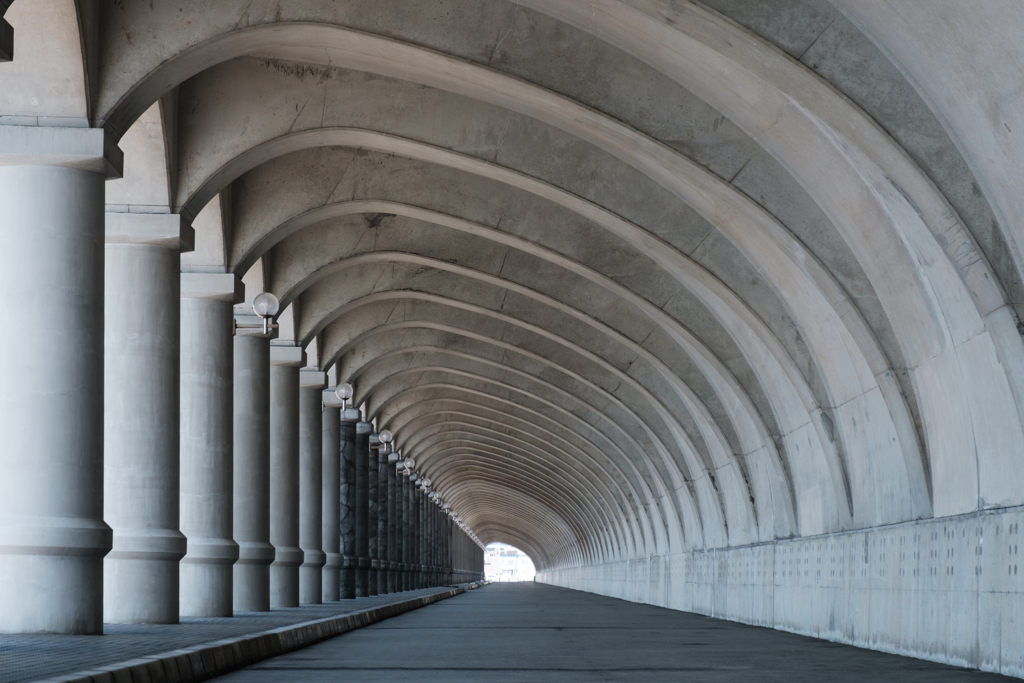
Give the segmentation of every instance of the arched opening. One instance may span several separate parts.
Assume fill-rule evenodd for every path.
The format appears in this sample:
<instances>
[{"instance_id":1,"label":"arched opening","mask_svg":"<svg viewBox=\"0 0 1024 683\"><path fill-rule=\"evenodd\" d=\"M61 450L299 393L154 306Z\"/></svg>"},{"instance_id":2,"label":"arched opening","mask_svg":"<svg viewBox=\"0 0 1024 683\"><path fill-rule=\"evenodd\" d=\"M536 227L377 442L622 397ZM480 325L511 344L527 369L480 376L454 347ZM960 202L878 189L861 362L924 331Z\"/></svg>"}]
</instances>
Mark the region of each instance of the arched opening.
<instances>
[{"instance_id":1,"label":"arched opening","mask_svg":"<svg viewBox=\"0 0 1024 683\"><path fill-rule=\"evenodd\" d=\"M533 581L536 573L535 566L531 558L523 551L511 545L499 542L492 542L485 547L485 577L487 581L507 582Z\"/></svg>"}]
</instances>

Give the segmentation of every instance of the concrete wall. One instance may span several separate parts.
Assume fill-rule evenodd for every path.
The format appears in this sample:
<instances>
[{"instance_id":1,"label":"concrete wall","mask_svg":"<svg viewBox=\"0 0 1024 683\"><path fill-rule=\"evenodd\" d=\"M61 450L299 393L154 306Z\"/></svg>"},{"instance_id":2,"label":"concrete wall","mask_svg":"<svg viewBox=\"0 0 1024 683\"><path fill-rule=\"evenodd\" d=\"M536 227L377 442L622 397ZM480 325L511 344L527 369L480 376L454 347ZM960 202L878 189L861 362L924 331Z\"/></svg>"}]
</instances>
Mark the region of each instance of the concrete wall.
<instances>
[{"instance_id":1,"label":"concrete wall","mask_svg":"<svg viewBox=\"0 0 1024 683\"><path fill-rule=\"evenodd\" d=\"M1024 677L1024 573L1019 548L1023 543L1024 508L1017 507L864 530L731 548L692 552L640 560L544 571L537 573L537 581L642 603L657 605L904 655Z\"/></svg>"}]
</instances>

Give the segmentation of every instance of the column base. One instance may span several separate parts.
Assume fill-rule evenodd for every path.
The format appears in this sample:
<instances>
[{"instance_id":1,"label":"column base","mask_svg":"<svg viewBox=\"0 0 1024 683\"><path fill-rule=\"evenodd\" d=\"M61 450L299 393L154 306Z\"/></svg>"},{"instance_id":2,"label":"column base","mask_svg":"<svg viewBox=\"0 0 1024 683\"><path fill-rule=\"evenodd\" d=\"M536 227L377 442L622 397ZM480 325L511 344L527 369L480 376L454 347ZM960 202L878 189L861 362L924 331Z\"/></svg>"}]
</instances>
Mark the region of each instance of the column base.
<instances>
[{"instance_id":1,"label":"column base","mask_svg":"<svg viewBox=\"0 0 1024 683\"><path fill-rule=\"evenodd\" d=\"M340 571L340 600L356 599L356 570L352 568L345 568Z\"/></svg>"},{"instance_id":2,"label":"column base","mask_svg":"<svg viewBox=\"0 0 1024 683\"><path fill-rule=\"evenodd\" d=\"M120 559L107 557L104 561L103 592L104 618L107 623L132 624L179 624L179 560Z\"/></svg>"},{"instance_id":3,"label":"column base","mask_svg":"<svg viewBox=\"0 0 1024 683\"><path fill-rule=\"evenodd\" d=\"M290 608L299 606L299 566L287 566L271 565L270 570L270 608Z\"/></svg>"},{"instance_id":4,"label":"column base","mask_svg":"<svg viewBox=\"0 0 1024 683\"><path fill-rule=\"evenodd\" d=\"M299 598L300 604L322 604L323 600L323 573L321 565L309 566L303 566L299 568Z\"/></svg>"},{"instance_id":5,"label":"column base","mask_svg":"<svg viewBox=\"0 0 1024 683\"><path fill-rule=\"evenodd\" d=\"M233 568L233 612L265 612L270 611L270 566L262 564L236 564Z\"/></svg>"},{"instance_id":6,"label":"column base","mask_svg":"<svg viewBox=\"0 0 1024 683\"><path fill-rule=\"evenodd\" d=\"M40 633L82 635L98 635L103 633L103 557L84 557L41 555L0 555L0 633Z\"/></svg>"},{"instance_id":7,"label":"column base","mask_svg":"<svg viewBox=\"0 0 1024 683\"><path fill-rule=\"evenodd\" d=\"M341 599L342 585L342 555L333 553L326 553L327 558L324 566L321 570L321 598L323 602L333 602Z\"/></svg>"},{"instance_id":8,"label":"column base","mask_svg":"<svg viewBox=\"0 0 1024 683\"><path fill-rule=\"evenodd\" d=\"M180 567L179 609L181 616L194 617L233 617L233 566L225 564L190 563L182 560Z\"/></svg>"}]
</instances>

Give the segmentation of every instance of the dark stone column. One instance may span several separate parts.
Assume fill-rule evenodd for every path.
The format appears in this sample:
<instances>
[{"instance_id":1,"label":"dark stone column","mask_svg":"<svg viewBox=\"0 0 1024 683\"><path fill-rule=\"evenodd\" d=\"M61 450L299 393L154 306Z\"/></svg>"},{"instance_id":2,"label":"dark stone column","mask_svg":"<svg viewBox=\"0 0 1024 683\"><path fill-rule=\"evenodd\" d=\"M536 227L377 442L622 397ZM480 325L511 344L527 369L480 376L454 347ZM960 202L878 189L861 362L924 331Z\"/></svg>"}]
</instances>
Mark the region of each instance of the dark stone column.
<instances>
[{"instance_id":1,"label":"dark stone column","mask_svg":"<svg viewBox=\"0 0 1024 683\"><path fill-rule=\"evenodd\" d=\"M356 597L369 597L369 572L371 565L371 559L369 551L369 489L368 476L369 450L369 436L372 430L372 423L358 422L356 426L355 446L353 455L355 464L355 543L358 559L356 571Z\"/></svg>"},{"instance_id":2,"label":"dark stone column","mask_svg":"<svg viewBox=\"0 0 1024 683\"><path fill-rule=\"evenodd\" d=\"M394 480L394 558L396 565L394 585L397 592L408 590L406 586L406 476L399 471L395 471Z\"/></svg>"},{"instance_id":3,"label":"dark stone column","mask_svg":"<svg viewBox=\"0 0 1024 683\"><path fill-rule=\"evenodd\" d=\"M402 530L403 544L403 552L402 559L404 571L403 576L403 589L407 591L413 589L414 568L412 551L413 543L413 517L412 498L413 484L408 476L402 476L403 493L402 497L403 507L403 526Z\"/></svg>"},{"instance_id":4,"label":"dark stone column","mask_svg":"<svg viewBox=\"0 0 1024 683\"><path fill-rule=\"evenodd\" d=\"M389 541L388 470L386 449L382 444L377 452L378 484L378 525L377 540L378 550L377 555L379 566L377 574L378 578L378 594L384 595L388 593L388 577L390 568Z\"/></svg>"},{"instance_id":5,"label":"dark stone column","mask_svg":"<svg viewBox=\"0 0 1024 683\"><path fill-rule=\"evenodd\" d=\"M385 457L385 466L387 482L387 548L389 563L387 577L387 593L397 593L400 589L398 582L398 572L399 564L397 531L399 511L396 505L397 483L395 464L390 457Z\"/></svg>"},{"instance_id":6,"label":"dark stone column","mask_svg":"<svg viewBox=\"0 0 1024 683\"><path fill-rule=\"evenodd\" d=\"M341 412L340 437L341 457L340 470L339 521L340 551L343 556L340 583L340 599L356 599L357 572L360 558L357 543L357 482L356 469L357 440L356 431L360 417L358 409L350 408Z\"/></svg>"},{"instance_id":7,"label":"dark stone column","mask_svg":"<svg viewBox=\"0 0 1024 683\"><path fill-rule=\"evenodd\" d=\"M377 449L380 444L378 436L376 432L369 434L368 449L363 458L366 463L368 478L368 517L367 521L368 537L368 556L370 563L368 571L367 596L374 596L379 594L378 576L380 565L378 550L378 507L379 503L378 480L379 476L377 463L378 453Z\"/></svg>"}]
</instances>

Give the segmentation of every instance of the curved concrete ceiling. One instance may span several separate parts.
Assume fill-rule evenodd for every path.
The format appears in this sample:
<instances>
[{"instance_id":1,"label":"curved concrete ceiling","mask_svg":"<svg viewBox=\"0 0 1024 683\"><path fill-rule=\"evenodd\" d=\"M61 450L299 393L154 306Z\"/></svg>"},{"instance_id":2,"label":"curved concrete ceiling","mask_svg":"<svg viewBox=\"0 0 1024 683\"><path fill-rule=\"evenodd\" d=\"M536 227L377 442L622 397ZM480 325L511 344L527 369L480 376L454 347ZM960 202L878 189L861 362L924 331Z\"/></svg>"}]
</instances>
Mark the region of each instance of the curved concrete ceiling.
<instances>
[{"instance_id":1,"label":"curved concrete ceiling","mask_svg":"<svg viewBox=\"0 0 1024 683\"><path fill-rule=\"evenodd\" d=\"M508 541L529 553L539 568L617 561L869 527L1024 503L1024 493L1007 474L1024 466L1024 348L1018 328L1024 293L1012 197L1002 181L980 176L985 143L977 134L960 137L972 105L940 102L941 78L904 49L913 23L881 23L891 4L836 2L857 25L824 0L758 2L627 0L454 0L446 3L186 0L176 3L103 3L96 13L97 54L58 55L67 90L58 109L121 137L126 177L108 185L108 204L151 212L181 212L196 226L196 251L181 260L186 271L235 273L283 299L296 343L316 350L317 363L353 383L367 408L481 539ZM31 117L36 106L0 96L3 111ZM66 30L73 3L45 0ZM48 65L42 57L34 66L16 63L19 83Z\"/></svg>"}]
</instances>

